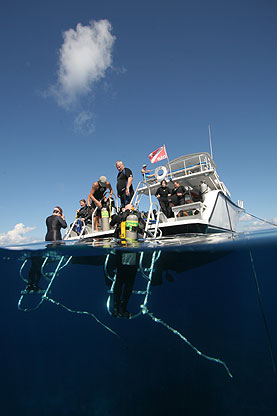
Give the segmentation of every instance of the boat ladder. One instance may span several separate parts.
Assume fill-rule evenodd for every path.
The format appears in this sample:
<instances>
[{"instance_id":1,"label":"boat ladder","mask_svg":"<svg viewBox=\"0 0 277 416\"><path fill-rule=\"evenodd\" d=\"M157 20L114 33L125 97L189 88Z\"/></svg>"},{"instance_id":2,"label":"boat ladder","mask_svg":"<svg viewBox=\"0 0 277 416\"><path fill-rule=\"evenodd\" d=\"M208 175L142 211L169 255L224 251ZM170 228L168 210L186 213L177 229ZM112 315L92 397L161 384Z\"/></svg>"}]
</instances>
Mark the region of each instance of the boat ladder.
<instances>
[{"instance_id":1,"label":"boat ladder","mask_svg":"<svg viewBox=\"0 0 277 416\"><path fill-rule=\"evenodd\" d=\"M140 253L139 264L137 271L139 271L142 277L146 282L146 286L144 290L132 290L132 294L142 296L143 298L139 311L131 315L129 319L133 319L148 311L147 306L150 293L150 288L155 264L158 260L161 254L161 250L153 251L151 256L150 263L147 268L143 263L145 253L143 252ZM108 291L107 308L108 313L112 316L113 313L111 305L111 299L114 295L114 289L117 277L117 271L115 267L113 270L113 275L110 275L108 270L109 262L113 260L111 256L114 256L114 253L109 253L106 258L104 266L104 271L105 275L111 282L111 286ZM137 252L133 251L132 253L136 254Z\"/></svg>"},{"instance_id":2,"label":"boat ladder","mask_svg":"<svg viewBox=\"0 0 277 416\"><path fill-rule=\"evenodd\" d=\"M36 256L25 258L20 268L19 272L20 276L24 282L29 283L29 279L23 275L23 271L28 261L31 261L31 267L34 266L35 267L35 271L39 276L39 281L42 276L48 283L46 289L31 290L29 291L25 290L21 291L21 295L18 302L18 309L25 312L29 311L33 311L39 308L39 307L43 302L44 300L48 299L48 295L56 277L58 276L59 272L69 264L73 256L47 255L46 257L40 256ZM34 306L27 308L22 308L22 300L28 295L40 295L40 299L35 302ZM52 270L46 272L46 267L52 265Z\"/></svg>"}]
</instances>

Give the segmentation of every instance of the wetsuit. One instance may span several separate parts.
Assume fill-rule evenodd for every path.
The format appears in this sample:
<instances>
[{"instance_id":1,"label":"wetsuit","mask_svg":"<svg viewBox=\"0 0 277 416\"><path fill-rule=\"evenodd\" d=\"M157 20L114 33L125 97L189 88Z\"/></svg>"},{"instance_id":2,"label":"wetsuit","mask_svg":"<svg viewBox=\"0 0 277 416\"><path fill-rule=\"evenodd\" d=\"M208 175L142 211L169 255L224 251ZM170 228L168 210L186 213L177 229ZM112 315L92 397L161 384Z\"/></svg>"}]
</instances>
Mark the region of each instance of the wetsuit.
<instances>
[{"instance_id":1,"label":"wetsuit","mask_svg":"<svg viewBox=\"0 0 277 416\"><path fill-rule=\"evenodd\" d=\"M183 205L185 204L185 197L186 191L184 187L182 186L177 187L179 188L174 188L171 193L171 202L172 202L174 206ZM177 193L181 193L182 194L181 196L177 195Z\"/></svg>"},{"instance_id":2,"label":"wetsuit","mask_svg":"<svg viewBox=\"0 0 277 416\"><path fill-rule=\"evenodd\" d=\"M117 178L117 191L121 201L121 205L124 207L126 205L131 202L132 197L134 194L134 192L132 184L129 188L129 195L126 195L126 188L128 180L128 178L133 176L132 171L128 168L124 168L123 171L118 173Z\"/></svg>"},{"instance_id":3,"label":"wetsuit","mask_svg":"<svg viewBox=\"0 0 277 416\"><path fill-rule=\"evenodd\" d=\"M46 223L47 229L47 233L45 239L47 241L54 241L61 240L62 238L61 232L61 228L65 228L67 227L67 223L60 216L56 215L52 215L48 217L47 216Z\"/></svg>"},{"instance_id":4,"label":"wetsuit","mask_svg":"<svg viewBox=\"0 0 277 416\"><path fill-rule=\"evenodd\" d=\"M76 215L77 218L84 218L85 224L92 221L88 221L91 220L91 215L92 215L90 207L89 208L86 204L84 207L80 208Z\"/></svg>"},{"instance_id":5,"label":"wetsuit","mask_svg":"<svg viewBox=\"0 0 277 416\"><path fill-rule=\"evenodd\" d=\"M159 201L161 208L162 212L168 217L170 217L169 197L169 196L171 193L171 191L169 187L162 187L162 186L158 188L155 194L156 198L159 194Z\"/></svg>"},{"instance_id":6,"label":"wetsuit","mask_svg":"<svg viewBox=\"0 0 277 416\"><path fill-rule=\"evenodd\" d=\"M42 256L34 256L32 257L31 258L31 267L29 271L28 286L27 284L26 291L29 292L33 290L33 291L37 291L40 289L38 285L41 275L41 267L43 263L44 259Z\"/></svg>"},{"instance_id":7,"label":"wetsuit","mask_svg":"<svg viewBox=\"0 0 277 416\"><path fill-rule=\"evenodd\" d=\"M127 305L132 292L135 280L137 270L139 263L139 253L133 252L130 253L126 252L123 253L118 251L116 254L116 262L117 270L116 279L114 287L114 308L113 315L114 317L119 316L129 318L130 314L127 310Z\"/></svg>"}]
</instances>

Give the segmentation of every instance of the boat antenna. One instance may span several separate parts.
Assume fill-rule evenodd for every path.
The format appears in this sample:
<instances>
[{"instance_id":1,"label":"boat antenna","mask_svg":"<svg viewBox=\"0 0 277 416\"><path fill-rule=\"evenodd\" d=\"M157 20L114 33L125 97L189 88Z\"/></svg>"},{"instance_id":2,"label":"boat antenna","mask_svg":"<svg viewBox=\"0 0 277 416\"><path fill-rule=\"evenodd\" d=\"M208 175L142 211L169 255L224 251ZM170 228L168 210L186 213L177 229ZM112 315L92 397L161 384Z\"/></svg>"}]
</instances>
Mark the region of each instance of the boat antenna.
<instances>
[{"instance_id":1,"label":"boat antenna","mask_svg":"<svg viewBox=\"0 0 277 416\"><path fill-rule=\"evenodd\" d=\"M212 126L208 125L209 133L210 150L211 158L213 159L212 143L211 132L211 127Z\"/></svg>"}]
</instances>

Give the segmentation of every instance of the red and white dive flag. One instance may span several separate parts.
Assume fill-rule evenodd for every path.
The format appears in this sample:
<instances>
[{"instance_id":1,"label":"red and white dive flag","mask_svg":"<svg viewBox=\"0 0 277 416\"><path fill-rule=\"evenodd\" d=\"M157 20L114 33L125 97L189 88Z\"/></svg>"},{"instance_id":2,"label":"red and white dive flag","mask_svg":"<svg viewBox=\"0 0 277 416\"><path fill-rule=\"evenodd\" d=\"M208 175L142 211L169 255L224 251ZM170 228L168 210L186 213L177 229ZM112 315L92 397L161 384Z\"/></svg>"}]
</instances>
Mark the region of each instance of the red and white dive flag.
<instances>
[{"instance_id":1,"label":"red and white dive flag","mask_svg":"<svg viewBox=\"0 0 277 416\"><path fill-rule=\"evenodd\" d=\"M163 146L159 148L153 152L149 154L149 158L151 163L155 163L163 160L168 158L167 153L165 147L165 145L163 145Z\"/></svg>"}]
</instances>

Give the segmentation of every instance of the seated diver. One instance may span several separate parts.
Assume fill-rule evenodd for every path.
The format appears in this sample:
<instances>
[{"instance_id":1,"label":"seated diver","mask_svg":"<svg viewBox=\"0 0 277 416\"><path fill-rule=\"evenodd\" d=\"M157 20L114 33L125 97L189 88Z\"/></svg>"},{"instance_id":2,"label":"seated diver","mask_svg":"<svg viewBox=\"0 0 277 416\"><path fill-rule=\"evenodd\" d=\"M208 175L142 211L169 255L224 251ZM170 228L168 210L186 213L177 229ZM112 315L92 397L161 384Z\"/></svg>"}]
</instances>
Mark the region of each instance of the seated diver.
<instances>
[{"instance_id":1,"label":"seated diver","mask_svg":"<svg viewBox=\"0 0 277 416\"><path fill-rule=\"evenodd\" d=\"M151 171L147 169L146 170L147 166L148 165L144 164L142 166L141 172L143 177L145 181L151 180L155 182L157 182L157 180L155 174L152 174L150 173Z\"/></svg>"},{"instance_id":2,"label":"seated diver","mask_svg":"<svg viewBox=\"0 0 277 416\"><path fill-rule=\"evenodd\" d=\"M117 214L113 215L111 219L110 226L115 226L115 230L114 235L115 238L120 238L121 230L121 223L125 221L128 216L128 215L133 214L137 216L138 220L138 228L137 232L139 237L142 237L145 231L145 227L146 223L141 214L139 211L135 210L132 204L128 204L124 207L121 207L120 212Z\"/></svg>"},{"instance_id":3,"label":"seated diver","mask_svg":"<svg viewBox=\"0 0 277 416\"><path fill-rule=\"evenodd\" d=\"M170 205L171 207L175 206L184 205L184 204L193 202L188 192L185 188L185 187L181 185L178 181L174 181L174 187L172 191L171 192ZM189 214L185 211L181 212L178 213L178 217L183 216L183 215L188 216Z\"/></svg>"},{"instance_id":4,"label":"seated diver","mask_svg":"<svg viewBox=\"0 0 277 416\"><path fill-rule=\"evenodd\" d=\"M74 224L73 231L74 231L78 234L80 234L82 230L83 224L88 225L86 224L91 224L92 220L91 221L92 214L90 206L89 208L88 206L85 199L81 199L79 202L80 202L81 208L79 208L76 212L76 219L78 219L81 221L76 221L75 226Z\"/></svg>"}]
</instances>

